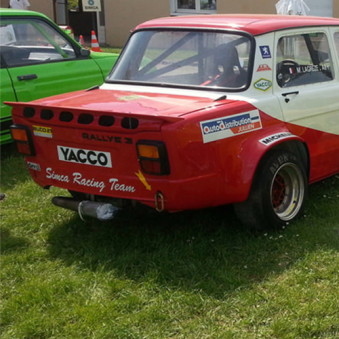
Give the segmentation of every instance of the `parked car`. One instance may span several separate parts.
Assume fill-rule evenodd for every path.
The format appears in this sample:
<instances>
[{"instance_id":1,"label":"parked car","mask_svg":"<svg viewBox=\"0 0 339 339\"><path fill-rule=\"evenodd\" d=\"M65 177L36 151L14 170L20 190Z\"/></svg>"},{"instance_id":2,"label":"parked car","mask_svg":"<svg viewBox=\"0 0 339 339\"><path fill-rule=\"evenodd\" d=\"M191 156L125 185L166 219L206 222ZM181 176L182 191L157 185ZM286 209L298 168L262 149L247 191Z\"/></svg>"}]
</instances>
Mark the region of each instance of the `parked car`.
<instances>
[{"instance_id":1,"label":"parked car","mask_svg":"<svg viewBox=\"0 0 339 339\"><path fill-rule=\"evenodd\" d=\"M60 25L58 26L74 39L74 32L71 26L65 25Z\"/></svg>"},{"instance_id":2,"label":"parked car","mask_svg":"<svg viewBox=\"0 0 339 339\"><path fill-rule=\"evenodd\" d=\"M1 135L0 144L11 143L11 137L9 127L12 123L10 108L2 103L7 100L16 101L29 101L44 97L91 87L95 85L101 85L116 61L118 55L109 53L95 53L84 49L63 30L45 16L37 12L8 9L0 9L0 52L1 56L0 79L1 98L0 111Z\"/></svg>"},{"instance_id":3,"label":"parked car","mask_svg":"<svg viewBox=\"0 0 339 339\"><path fill-rule=\"evenodd\" d=\"M259 229L270 227L282 227L303 215L308 185L333 175L339 171L339 19L314 17L263 15L210 15L163 18L140 24L132 33L115 66L103 85L96 89L61 95L26 103L12 103L14 120L12 132L20 152L26 155L26 162L33 179L42 187L56 186L69 190L75 198L57 197L52 201L57 205L79 211L82 217L95 216L101 219L113 217L118 207L140 203L150 206L159 211L175 211L233 204L240 220L247 225Z\"/></svg>"}]
</instances>

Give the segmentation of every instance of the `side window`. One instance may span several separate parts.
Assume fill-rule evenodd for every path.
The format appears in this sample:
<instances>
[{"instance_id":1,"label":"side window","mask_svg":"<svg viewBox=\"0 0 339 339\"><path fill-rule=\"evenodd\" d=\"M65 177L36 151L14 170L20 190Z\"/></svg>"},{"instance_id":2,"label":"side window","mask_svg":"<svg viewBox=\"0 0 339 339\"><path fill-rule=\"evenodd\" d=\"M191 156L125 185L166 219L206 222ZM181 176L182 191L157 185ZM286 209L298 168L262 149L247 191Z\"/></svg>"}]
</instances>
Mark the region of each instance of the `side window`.
<instances>
[{"instance_id":1,"label":"side window","mask_svg":"<svg viewBox=\"0 0 339 339\"><path fill-rule=\"evenodd\" d=\"M323 33L311 33L309 34L305 34L283 37L279 39L277 49L277 60L276 71L277 81L280 87L287 87L311 84L333 80L333 68L329 46L327 36Z\"/></svg>"},{"instance_id":2,"label":"side window","mask_svg":"<svg viewBox=\"0 0 339 339\"><path fill-rule=\"evenodd\" d=\"M46 63L57 60L71 59L76 57L74 49L64 37L60 33L47 23L41 20L33 19L2 19L0 27L0 48L2 59L9 67L18 66L22 66L31 64Z\"/></svg>"},{"instance_id":3,"label":"side window","mask_svg":"<svg viewBox=\"0 0 339 339\"><path fill-rule=\"evenodd\" d=\"M336 50L337 56L339 59L339 32L335 32L334 35L334 39Z\"/></svg>"}]
</instances>

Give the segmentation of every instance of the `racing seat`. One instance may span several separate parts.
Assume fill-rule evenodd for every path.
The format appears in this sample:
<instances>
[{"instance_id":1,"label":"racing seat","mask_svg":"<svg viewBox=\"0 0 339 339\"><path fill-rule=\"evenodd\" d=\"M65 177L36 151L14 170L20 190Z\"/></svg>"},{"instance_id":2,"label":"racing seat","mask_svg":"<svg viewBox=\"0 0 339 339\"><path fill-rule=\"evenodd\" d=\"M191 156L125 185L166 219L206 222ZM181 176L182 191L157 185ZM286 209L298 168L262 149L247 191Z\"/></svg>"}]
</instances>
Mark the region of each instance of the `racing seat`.
<instances>
[{"instance_id":1,"label":"racing seat","mask_svg":"<svg viewBox=\"0 0 339 339\"><path fill-rule=\"evenodd\" d=\"M221 45L218 49L216 60L217 69L219 70L219 74L215 78L210 84L212 86L215 79L214 85L222 87L231 87L238 88L246 84L247 78L247 73L241 66L237 49L234 47L230 47L227 45Z\"/></svg>"}]
</instances>

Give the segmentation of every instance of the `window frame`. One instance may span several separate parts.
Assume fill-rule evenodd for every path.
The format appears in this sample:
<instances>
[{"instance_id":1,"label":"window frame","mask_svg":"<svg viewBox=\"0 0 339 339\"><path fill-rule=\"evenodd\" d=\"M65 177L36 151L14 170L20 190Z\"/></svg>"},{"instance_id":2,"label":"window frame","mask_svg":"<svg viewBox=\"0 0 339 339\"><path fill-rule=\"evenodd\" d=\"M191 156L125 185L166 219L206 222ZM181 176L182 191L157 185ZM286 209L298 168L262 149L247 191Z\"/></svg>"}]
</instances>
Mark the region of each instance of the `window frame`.
<instances>
[{"instance_id":1,"label":"window frame","mask_svg":"<svg viewBox=\"0 0 339 339\"><path fill-rule=\"evenodd\" d=\"M46 38L46 42L50 44L51 52L56 55L59 55L63 58L59 58L47 60L33 60L25 62L23 60L11 63L7 62L2 52L1 55L3 66L8 68L25 67L31 65L44 64L49 63L60 62L78 59L80 55L79 48L73 42L73 40L70 40L68 35L61 30L56 26L52 25L49 21L39 17L27 16L10 16L2 18L2 25L10 25L23 24L30 25L34 31L41 33L41 37ZM60 37L64 41L69 45L69 49L75 54L70 58L68 58L66 53L63 51L62 47L58 46L57 43L53 37L52 33L56 36ZM39 49L39 45L35 46L29 44L21 48L26 49L29 53L34 53L34 49ZM51 31L47 32L48 28ZM20 45L15 48L20 48Z\"/></svg>"},{"instance_id":2,"label":"window frame","mask_svg":"<svg viewBox=\"0 0 339 339\"><path fill-rule=\"evenodd\" d=\"M129 38L124 48L121 53L121 56L114 66L111 72L105 80L105 83L118 84L127 84L141 86L160 87L190 89L192 90L215 91L242 92L246 91L250 86L252 81L256 43L254 36L246 32L241 31L213 29L183 28L152 28L144 28L134 31ZM240 37L248 39L249 46L248 55L247 73L248 75L246 83L238 87L218 86L208 86L184 84L172 83L164 84L157 82L142 82L138 80L127 80L119 78L120 70L117 68L121 66L120 64L128 60L124 56L131 40L138 33L148 31L164 31L177 32L185 31L193 33L194 32L216 33L236 35ZM237 43L234 47L241 45ZM115 71L117 76L119 77L115 77Z\"/></svg>"},{"instance_id":3,"label":"window frame","mask_svg":"<svg viewBox=\"0 0 339 339\"><path fill-rule=\"evenodd\" d=\"M217 12L217 2L216 4L216 9L214 10L206 10L200 9L200 1L202 0L194 0L195 2L195 9L179 9L178 6L178 0L171 0L170 3L170 7L171 15L180 16L178 15L197 14L216 14ZM216 0L214 1L216 2L218 1Z\"/></svg>"}]
</instances>

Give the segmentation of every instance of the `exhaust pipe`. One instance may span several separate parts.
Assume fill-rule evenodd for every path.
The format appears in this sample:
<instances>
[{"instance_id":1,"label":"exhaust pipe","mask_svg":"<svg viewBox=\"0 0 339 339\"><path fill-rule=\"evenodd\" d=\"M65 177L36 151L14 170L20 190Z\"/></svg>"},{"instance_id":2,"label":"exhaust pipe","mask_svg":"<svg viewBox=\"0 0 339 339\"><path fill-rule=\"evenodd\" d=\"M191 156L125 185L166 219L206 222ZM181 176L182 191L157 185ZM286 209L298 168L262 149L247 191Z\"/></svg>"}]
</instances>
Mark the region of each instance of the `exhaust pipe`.
<instances>
[{"instance_id":1,"label":"exhaust pipe","mask_svg":"<svg viewBox=\"0 0 339 339\"><path fill-rule=\"evenodd\" d=\"M89 217L99 219L97 220L104 221L109 220L114 218L119 209L111 204L107 203L91 201L86 200L82 201L78 201L73 199L74 198L57 196L52 198L52 203L57 206L78 212L81 219L86 222L85 217Z\"/></svg>"}]
</instances>

